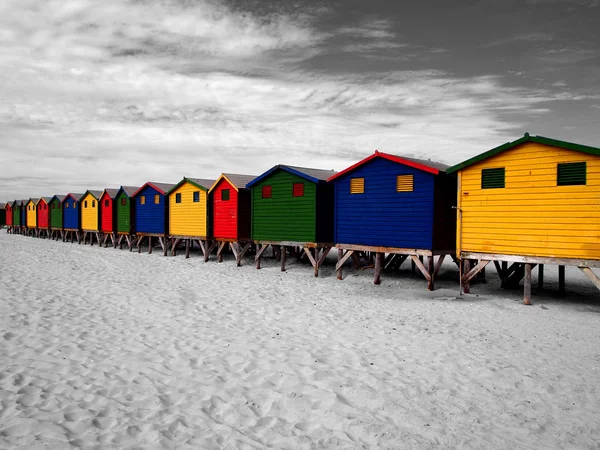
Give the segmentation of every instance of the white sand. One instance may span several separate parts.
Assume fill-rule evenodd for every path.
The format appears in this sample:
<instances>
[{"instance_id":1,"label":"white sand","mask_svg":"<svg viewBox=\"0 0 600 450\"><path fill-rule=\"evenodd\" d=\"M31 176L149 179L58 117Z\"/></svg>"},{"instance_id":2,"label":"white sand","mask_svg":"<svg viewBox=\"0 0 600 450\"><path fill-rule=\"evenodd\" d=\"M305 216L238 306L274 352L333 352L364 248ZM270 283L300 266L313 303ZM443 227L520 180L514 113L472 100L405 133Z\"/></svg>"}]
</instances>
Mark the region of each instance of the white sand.
<instances>
[{"instance_id":1,"label":"white sand","mask_svg":"<svg viewBox=\"0 0 600 450\"><path fill-rule=\"evenodd\" d=\"M371 284L372 272L350 272L344 282L336 279L331 266L324 269L320 278L314 279L311 268L290 260L286 274L267 259L259 272L248 261L239 269L230 259L221 264L190 258L143 254L0 234L0 448L53 449L81 448L308 449L316 448L481 449L598 449L600 440L600 294L572 270L567 270L567 298L559 298L552 292L534 296L535 306L521 305L522 292L500 291L493 268L488 274L489 284L472 286L474 294L456 299L455 269L448 264L435 292L427 293L424 282L408 273L384 275L381 287ZM547 274L549 288L557 286L553 275Z\"/></svg>"}]
</instances>

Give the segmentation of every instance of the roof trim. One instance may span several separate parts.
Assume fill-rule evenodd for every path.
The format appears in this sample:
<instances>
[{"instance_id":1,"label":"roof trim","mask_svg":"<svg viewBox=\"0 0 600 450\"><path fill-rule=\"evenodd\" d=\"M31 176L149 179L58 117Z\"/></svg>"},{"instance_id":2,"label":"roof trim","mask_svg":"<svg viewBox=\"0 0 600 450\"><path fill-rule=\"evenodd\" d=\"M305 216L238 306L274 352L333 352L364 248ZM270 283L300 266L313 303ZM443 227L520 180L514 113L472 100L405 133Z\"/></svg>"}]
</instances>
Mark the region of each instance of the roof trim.
<instances>
[{"instance_id":1,"label":"roof trim","mask_svg":"<svg viewBox=\"0 0 600 450\"><path fill-rule=\"evenodd\" d=\"M376 158L381 158L411 167L436 175L440 173L439 169L414 162L414 161L407 160L401 157L381 152L375 149L375 152L371 155L358 162L327 179L327 182L330 182L353 171L359 167Z\"/></svg>"},{"instance_id":2,"label":"roof trim","mask_svg":"<svg viewBox=\"0 0 600 450\"><path fill-rule=\"evenodd\" d=\"M97 200L101 200L100 199L102 195L101 193L100 197L98 197L95 196L92 190L86 190L86 192L82 195L81 199L85 198L88 194L89 194ZM98 192L102 192L104 191L100 191L96 190Z\"/></svg>"},{"instance_id":3,"label":"roof trim","mask_svg":"<svg viewBox=\"0 0 600 450\"><path fill-rule=\"evenodd\" d=\"M171 193L177 189L183 184L187 182L207 192L209 191L209 188L207 188L195 182L191 179L184 177L180 182L175 185L175 186L165 193L165 195L171 195Z\"/></svg>"},{"instance_id":4,"label":"roof trim","mask_svg":"<svg viewBox=\"0 0 600 450\"><path fill-rule=\"evenodd\" d=\"M79 194L75 193L76 194L71 193L67 193L69 194L66 194L64 199L63 199L61 203L64 203L70 196L75 202L79 203L79 202L83 196L83 194ZM76 195L79 196L79 199L75 197Z\"/></svg>"},{"instance_id":5,"label":"roof trim","mask_svg":"<svg viewBox=\"0 0 600 450\"><path fill-rule=\"evenodd\" d=\"M151 182L147 182L141 186L132 196L132 197L136 197L140 192L148 186L152 187L154 189L163 195L167 195L165 194L168 193L159 188Z\"/></svg>"},{"instance_id":6,"label":"roof trim","mask_svg":"<svg viewBox=\"0 0 600 450\"><path fill-rule=\"evenodd\" d=\"M489 158L527 142L533 142L545 145L563 148L583 153L600 156L600 148L599 148L553 139L541 136L530 136L529 133L525 133L524 136L514 141L506 143L466 160L447 169L447 173L452 173Z\"/></svg>"},{"instance_id":7,"label":"roof trim","mask_svg":"<svg viewBox=\"0 0 600 450\"><path fill-rule=\"evenodd\" d=\"M210 189L208 191L209 195L223 179L227 181L235 190L237 192L239 192L239 189L223 172L217 179Z\"/></svg>"},{"instance_id":8,"label":"roof trim","mask_svg":"<svg viewBox=\"0 0 600 450\"><path fill-rule=\"evenodd\" d=\"M257 177L246 185L246 188L250 188L264 179L270 176L274 172L278 170L283 170L289 173L291 173L312 182L317 183L325 181L308 175L298 170L292 168L288 166L279 164L273 167Z\"/></svg>"}]
</instances>

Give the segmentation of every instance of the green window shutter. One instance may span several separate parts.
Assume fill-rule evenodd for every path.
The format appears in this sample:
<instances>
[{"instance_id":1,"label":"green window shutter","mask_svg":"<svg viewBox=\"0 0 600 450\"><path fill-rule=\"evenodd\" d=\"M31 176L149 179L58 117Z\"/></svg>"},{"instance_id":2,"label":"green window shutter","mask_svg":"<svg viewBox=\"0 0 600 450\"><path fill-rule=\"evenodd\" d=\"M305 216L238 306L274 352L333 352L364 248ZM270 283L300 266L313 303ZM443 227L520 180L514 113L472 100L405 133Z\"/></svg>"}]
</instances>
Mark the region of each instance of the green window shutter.
<instances>
[{"instance_id":1,"label":"green window shutter","mask_svg":"<svg viewBox=\"0 0 600 450\"><path fill-rule=\"evenodd\" d=\"M493 168L491 169L482 169L481 178L481 188L484 189L505 188L505 168Z\"/></svg>"},{"instance_id":2,"label":"green window shutter","mask_svg":"<svg viewBox=\"0 0 600 450\"><path fill-rule=\"evenodd\" d=\"M576 163L561 163L557 164L557 186L578 185L586 185L586 162L578 162Z\"/></svg>"}]
</instances>

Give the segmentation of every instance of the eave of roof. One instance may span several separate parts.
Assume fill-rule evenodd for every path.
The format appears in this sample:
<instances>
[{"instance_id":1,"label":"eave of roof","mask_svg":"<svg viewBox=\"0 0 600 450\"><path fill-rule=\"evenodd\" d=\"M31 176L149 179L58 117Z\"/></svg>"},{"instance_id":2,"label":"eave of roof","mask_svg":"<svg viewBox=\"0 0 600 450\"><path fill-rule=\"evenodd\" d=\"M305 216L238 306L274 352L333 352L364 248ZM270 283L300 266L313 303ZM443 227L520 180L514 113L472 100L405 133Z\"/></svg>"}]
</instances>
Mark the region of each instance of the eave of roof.
<instances>
[{"instance_id":1,"label":"eave of roof","mask_svg":"<svg viewBox=\"0 0 600 450\"><path fill-rule=\"evenodd\" d=\"M600 156L600 148L592 147L540 136L530 136L529 133L525 133L523 137L514 141L506 143L455 165L447 169L447 173L452 173L460 170L494 156L528 142L532 142L550 146L562 148L596 156Z\"/></svg>"},{"instance_id":2,"label":"eave of roof","mask_svg":"<svg viewBox=\"0 0 600 450\"><path fill-rule=\"evenodd\" d=\"M319 169L305 168L293 166L281 165L276 165L267 171L257 177L246 185L247 188L250 188L254 185L258 183L269 176L273 173L278 170L283 170L290 173L294 174L309 181L316 183L322 183L326 182L329 177L318 177L310 175L307 171L312 171L325 173L330 172L334 174L338 172Z\"/></svg>"}]
</instances>

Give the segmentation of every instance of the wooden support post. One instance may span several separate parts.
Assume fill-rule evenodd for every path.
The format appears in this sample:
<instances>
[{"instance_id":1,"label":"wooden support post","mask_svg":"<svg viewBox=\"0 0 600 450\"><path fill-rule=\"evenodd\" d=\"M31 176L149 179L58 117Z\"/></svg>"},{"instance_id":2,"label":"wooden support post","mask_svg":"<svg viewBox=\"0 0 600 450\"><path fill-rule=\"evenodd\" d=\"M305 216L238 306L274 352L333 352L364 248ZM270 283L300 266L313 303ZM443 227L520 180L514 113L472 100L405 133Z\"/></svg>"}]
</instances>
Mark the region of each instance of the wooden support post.
<instances>
[{"instance_id":1,"label":"wooden support post","mask_svg":"<svg viewBox=\"0 0 600 450\"><path fill-rule=\"evenodd\" d=\"M281 271L284 272L285 272L286 257L286 250L285 246L282 245L280 248Z\"/></svg>"},{"instance_id":2,"label":"wooden support post","mask_svg":"<svg viewBox=\"0 0 600 450\"><path fill-rule=\"evenodd\" d=\"M223 260L223 256L222 253L226 244L225 240L218 245L217 252L217 260L220 264Z\"/></svg>"},{"instance_id":3,"label":"wooden support post","mask_svg":"<svg viewBox=\"0 0 600 450\"><path fill-rule=\"evenodd\" d=\"M542 290L543 289L544 279L544 264L539 264L538 267L538 290Z\"/></svg>"},{"instance_id":4,"label":"wooden support post","mask_svg":"<svg viewBox=\"0 0 600 450\"><path fill-rule=\"evenodd\" d=\"M381 252L377 252L376 254L375 261L374 280L374 284L376 285L380 285L381 281L381 274L383 263L383 261L385 254Z\"/></svg>"},{"instance_id":5,"label":"wooden support post","mask_svg":"<svg viewBox=\"0 0 600 450\"><path fill-rule=\"evenodd\" d=\"M343 263L341 262L343 258L344 254L344 250L342 249L338 249L338 262L336 265L337 279L342 281L343 277L342 268Z\"/></svg>"},{"instance_id":6,"label":"wooden support post","mask_svg":"<svg viewBox=\"0 0 600 450\"><path fill-rule=\"evenodd\" d=\"M137 239L137 243L138 253L141 253L141 249L143 236L141 236Z\"/></svg>"},{"instance_id":7,"label":"wooden support post","mask_svg":"<svg viewBox=\"0 0 600 450\"><path fill-rule=\"evenodd\" d=\"M423 258L416 255L410 255L411 258L414 263L419 270L421 274L428 282L429 283L431 279L431 275L425 267L422 261L420 260Z\"/></svg>"},{"instance_id":8,"label":"wooden support post","mask_svg":"<svg viewBox=\"0 0 600 450\"><path fill-rule=\"evenodd\" d=\"M189 257L190 251L190 240L188 239L186 239L186 249L185 247L186 253L186 259L190 258Z\"/></svg>"},{"instance_id":9,"label":"wooden support post","mask_svg":"<svg viewBox=\"0 0 600 450\"><path fill-rule=\"evenodd\" d=\"M465 280L465 275L461 276L461 283L463 286L463 292L467 294L471 293L470 292L470 285L469 281L463 282L464 278ZM469 274L470 270L470 260L466 257L463 261L463 274Z\"/></svg>"},{"instance_id":10,"label":"wooden support post","mask_svg":"<svg viewBox=\"0 0 600 450\"><path fill-rule=\"evenodd\" d=\"M259 244L259 246L257 249L255 256L256 268L259 269L261 268L261 257L262 255L269 245L270 244Z\"/></svg>"},{"instance_id":11,"label":"wooden support post","mask_svg":"<svg viewBox=\"0 0 600 450\"><path fill-rule=\"evenodd\" d=\"M152 236L148 236L148 243L149 249L148 253L151 254L153 251L153 247Z\"/></svg>"},{"instance_id":12,"label":"wooden support post","mask_svg":"<svg viewBox=\"0 0 600 450\"><path fill-rule=\"evenodd\" d=\"M600 278L590 269L591 268L578 266L578 267L597 288L600 289Z\"/></svg>"},{"instance_id":13,"label":"wooden support post","mask_svg":"<svg viewBox=\"0 0 600 450\"><path fill-rule=\"evenodd\" d=\"M428 257L428 271L430 275L430 279L428 281L428 290L433 292L434 288L434 279L435 271L434 260L434 256L432 255Z\"/></svg>"},{"instance_id":14,"label":"wooden support post","mask_svg":"<svg viewBox=\"0 0 600 450\"><path fill-rule=\"evenodd\" d=\"M562 294L566 293L565 292L565 266L563 265L559 265L558 269L559 281L559 292Z\"/></svg>"},{"instance_id":15,"label":"wooden support post","mask_svg":"<svg viewBox=\"0 0 600 450\"><path fill-rule=\"evenodd\" d=\"M531 303L531 273L532 269L531 264L527 263L525 265L524 289L524 304L526 305L530 305Z\"/></svg>"}]
</instances>

